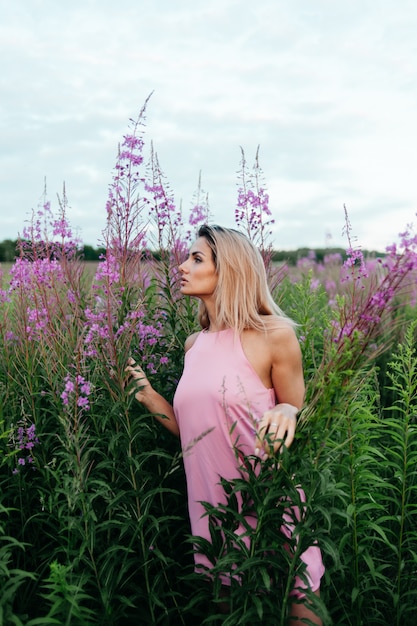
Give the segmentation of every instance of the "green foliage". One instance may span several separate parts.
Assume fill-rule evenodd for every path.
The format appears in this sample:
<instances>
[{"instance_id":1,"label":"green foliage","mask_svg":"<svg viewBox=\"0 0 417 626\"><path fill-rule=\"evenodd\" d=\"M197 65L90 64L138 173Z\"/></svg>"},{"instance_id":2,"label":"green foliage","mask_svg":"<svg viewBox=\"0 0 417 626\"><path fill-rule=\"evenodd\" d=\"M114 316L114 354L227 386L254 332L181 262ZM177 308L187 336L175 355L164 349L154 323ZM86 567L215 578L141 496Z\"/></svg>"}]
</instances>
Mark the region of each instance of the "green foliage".
<instances>
[{"instance_id":1,"label":"green foliage","mask_svg":"<svg viewBox=\"0 0 417 626\"><path fill-rule=\"evenodd\" d=\"M402 251L395 249L366 282L361 257L352 249L342 276L340 263L325 264L325 255L293 267L271 267L267 244L264 250L275 300L297 323L306 376L306 398L292 449L266 461L240 456L240 477L230 482L221 477L226 503L216 506L205 504L210 523L211 541L189 535L185 479L179 443L135 401L124 372L130 356L142 364L155 388L170 401L182 372L184 340L196 329L196 302L177 296L178 266L186 253L187 241L179 235L182 213L176 210L155 154L144 176L141 131L145 106L131 133L124 137L107 205L108 225L103 258L97 263L94 277L77 255L65 217L65 196L60 217L49 224L54 234L61 233L62 243L47 241L49 205L46 201L39 220L35 220L5 281L11 287L0 293L0 624L90 626L252 624L283 625L289 622L296 576L306 582L302 554L309 546L320 545L326 568L319 597L305 590L312 609L326 625L414 626L417 601L417 371L415 306L413 296L416 261L413 238L405 232ZM239 198L244 202L248 233L264 245L265 225L251 209L267 210L267 193L258 185L259 166L256 161L255 175L244 178ZM194 573L193 552L204 554L212 564L209 577ZM207 204L197 201L190 225L208 217ZM230 578L230 591L225 595L224 576ZM94 253L85 245L84 258ZM145 241L153 231L157 241Z\"/></svg>"},{"instance_id":2,"label":"green foliage","mask_svg":"<svg viewBox=\"0 0 417 626\"><path fill-rule=\"evenodd\" d=\"M327 565L319 602L314 595L311 604L326 624L411 624L417 599L416 467L416 411L417 359L414 348L415 325L411 323L385 364L386 396L392 398L389 406L381 405L380 377L358 337L345 342L342 349L330 338L335 312L328 308L324 290L311 287L311 275L298 282L281 281L278 303L298 321L306 373L307 402L291 452L262 464L251 458L242 464L242 478L231 483L223 482L228 504L206 509L211 521L212 543L189 537L185 485L179 444L137 404L120 382L128 354L147 356L136 335L121 336L115 349L108 343L96 343L100 357L89 359L90 411L82 412L76 403L64 406L60 397L69 368L69 356L77 352L80 321L69 317L51 344L47 332L38 341L12 345L3 337L1 366L2 465L0 477L3 508L1 565L2 579L1 605L4 623L18 624L189 624L286 623L291 600L289 593L299 561L297 554L317 540ZM183 341L195 328L195 305L189 300L176 301L162 273L142 291L125 289L117 305L118 325L122 324L137 297L146 304L144 324L152 322L157 308L164 320L160 343L147 345L149 360L162 344L171 364L151 375L154 385L169 398L173 394L182 366ZM34 422L40 443L33 450L34 465L17 466L17 426ZM214 562L214 584L205 584L193 573L192 554L194 545ZM296 517L294 535L287 539L280 531L289 501L303 511L302 524ZM225 572L233 573L227 617L219 611L222 599L221 576ZM246 524L244 536L237 539L232 529L255 509L259 521L256 527ZM18 309L9 307L6 314L19 325ZM297 485L302 485L307 501L302 504ZM116 353L116 363L108 356Z\"/></svg>"},{"instance_id":3,"label":"green foliage","mask_svg":"<svg viewBox=\"0 0 417 626\"><path fill-rule=\"evenodd\" d=\"M403 343L399 345L389 365L388 375L390 379L394 400L392 405L386 408L386 415L383 424L382 445L386 460L385 493L387 508L382 538L384 553L389 555L389 563L391 578L390 593L393 611L393 624L411 623L415 615L416 596L417 580L417 478L416 474L417 452L417 356L415 345L417 323L413 322L408 328Z\"/></svg>"},{"instance_id":4,"label":"green foliage","mask_svg":"<svg viewBox=\"0 0 417 626\"><path fill-rule=\"evenodd\" d=\"M17 255L17 240L6 239L0 242L0 262L4 262L9 263L13 261Z\"/></svg>"},{"instance_id":5,"label":"green foliage","mask_svg":"<svg viewBox=\"0 0 417 626\"><path fill-rule=\"evenodd\" d=\"M105 253L105 248L101 247L102 248L94 248L90 245L82 245L81 254L83 260L88 261L98 261Z\"/></svg>"},{"instance_id":6,"label":"green foliage","mask_svg":"<svg viewBox=\"0 0 417 626\"><path fill-rule=\"evenodd\" d=\"M20 626L22 622L19 616L14 610L14 601L20 590L24 586L31 580L35 578L33 573L23 570L15 566L16 553L24 550L25 546L14 537L5 535L5 528L9 511L0 504L0 589L0 624L16 624L16 626Z\"/></svg>"},{"instance_id":7,"label":"green foliage","mask_svg":"<svg viewBox=\"0 0 417 626\"><path fill-rule=\"evenodd\" d=\"M313 517L321 509L320 496L312 491L305 500L305 492L298 486L307 477L318 477L312 464L306 460L283 451L279 460L271 459L262 462L256 457L241 457L241 477L232 481L221 480L226 496L226 503L217 507L204 503L210 522L211 542L196 536L192 538L196 551L205 554L211 564L210 575L213 579L214 601L221 602L222 582L227 578L231 582L228 597L230 612L223 624L246 624L259 623L283 625L288 623L291 606L294 601L294 586L297 575L313 610L323 618L325 625L330 623L329 616L322 602L305 587L305 565L299 556L307 549L321 539L314 526ZM216 616L212 614L202 624L212 623ZM325 484L328 496L332 489L331 485Z\"/></svg>"}]
</instances>

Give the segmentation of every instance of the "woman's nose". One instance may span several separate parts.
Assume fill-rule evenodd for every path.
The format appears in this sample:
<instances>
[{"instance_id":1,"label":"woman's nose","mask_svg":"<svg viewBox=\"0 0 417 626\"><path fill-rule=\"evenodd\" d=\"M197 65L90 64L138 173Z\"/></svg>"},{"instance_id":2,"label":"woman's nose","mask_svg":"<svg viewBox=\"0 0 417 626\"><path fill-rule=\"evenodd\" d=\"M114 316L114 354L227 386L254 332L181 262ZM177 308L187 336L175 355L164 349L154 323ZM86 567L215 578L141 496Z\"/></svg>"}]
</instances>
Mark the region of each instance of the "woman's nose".
<instances>
[{"instance_id":1,"label":"woman's nose","mask_svg":"<svg viewBox=\"0 0 417 626\"><path fill-rule=\"evenodd\" d=\"M180 274L181 273L186 273L188 270L188 259L182 263L181 264L179 267Z\"/></svg>"}]
</instances>

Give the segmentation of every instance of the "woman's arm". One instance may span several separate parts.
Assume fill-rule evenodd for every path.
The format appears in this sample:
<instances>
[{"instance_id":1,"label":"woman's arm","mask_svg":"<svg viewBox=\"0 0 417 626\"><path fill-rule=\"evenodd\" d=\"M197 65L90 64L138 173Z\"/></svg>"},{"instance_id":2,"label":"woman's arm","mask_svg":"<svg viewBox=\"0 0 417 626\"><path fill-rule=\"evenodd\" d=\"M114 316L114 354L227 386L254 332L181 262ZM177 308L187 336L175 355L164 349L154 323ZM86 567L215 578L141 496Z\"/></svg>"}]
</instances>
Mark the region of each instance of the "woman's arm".
<instances>
[{"instance_id":1,"label":"woman's arm","mask_svg":"<svg viewBox=\"0 0 417 626\"><path fill-rule=\"evenodd\" d=\"M148 411L154 415L157 420L173 434L179 436L179 430L172 405L166 399L153 389L142 368L134 362L131 357L125 370L130 376L135 383L136 391L134 392L136 400L145 406Z\"/></svg>"},{"instance_id":2,"label":"woman's arm","mask_svg":"<svg viewBox=\"0 0 417 626\"><path fill-rule=\"evenodd\" d=\"M293 441L296 428L296 417L304 402L305 390L301 351L294 329L286 324L268 331L268 344L270 352L271 372L271 378L278 404L272 409L264 413L259 423L258 435L256 443L257 453L271 454L271 446L265 438L267 434L270 441L274 441L273 452L277 452L283 444L288 448Z\"/></svg>"}]
</instances>

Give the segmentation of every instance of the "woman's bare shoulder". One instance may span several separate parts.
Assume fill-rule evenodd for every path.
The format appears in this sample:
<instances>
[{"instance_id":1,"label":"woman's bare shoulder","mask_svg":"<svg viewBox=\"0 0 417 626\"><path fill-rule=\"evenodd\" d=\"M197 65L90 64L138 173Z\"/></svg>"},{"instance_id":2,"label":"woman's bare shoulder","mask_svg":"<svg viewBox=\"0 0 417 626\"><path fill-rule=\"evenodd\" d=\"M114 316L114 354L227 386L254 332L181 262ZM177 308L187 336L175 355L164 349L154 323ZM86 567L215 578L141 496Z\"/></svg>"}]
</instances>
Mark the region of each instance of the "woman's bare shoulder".
<instances>
[{"instance_id":1,"label":"woman's bare shoulder","mask_svg":"<svg viewBox=\"0 0 417 626\"><path fill-rule=\"evenodd\" d=\"M269 316L265 321L265 334L268 344L274 347L278 345L282 345L284 344L288 345L292 343L298 344L298 338L295 329L295 325L291 320L284 317L273 316Z\"/></svg>"},{"instance_id":2,"label":"woman's bare shoulder","mask_svg":"<svg viewBox=\"0 0 417 626\"><path fill-rule=\"evenodd\" d=\"M263 318L265 326L265 331L268 335L273 334L277 331L291 332L294 333L294 329L297 325L289 318L284 317L280 317L277 315L268 315Z\"/></svg>"},{"instance_id":3,"label":"woman's bare shoulder","mask_svg":"<svg viewBox=\"0 0 417 626\"><path fill-rule=\"evenodd\" d=\"M194 333L188 337L187 338L184 344L184 347L186 353L194 344L197 338L201 331L199 331Z\"/></svg>"},{"instance_id":4,"label":"woman's bare shoulder","mask_svg":"<svg viewBox=\"0 0 417 626\"><path fill-rule=\"evenodd\" d=\"M298 344L298 339L292 321L284 317L272 316L264 316L264 325L263 329L252 329L244 331L243 340L246 346L252 344L258 347L262 345L268 352L276 352L277 349L287 347Z\"/></svg>"}]
</instances>

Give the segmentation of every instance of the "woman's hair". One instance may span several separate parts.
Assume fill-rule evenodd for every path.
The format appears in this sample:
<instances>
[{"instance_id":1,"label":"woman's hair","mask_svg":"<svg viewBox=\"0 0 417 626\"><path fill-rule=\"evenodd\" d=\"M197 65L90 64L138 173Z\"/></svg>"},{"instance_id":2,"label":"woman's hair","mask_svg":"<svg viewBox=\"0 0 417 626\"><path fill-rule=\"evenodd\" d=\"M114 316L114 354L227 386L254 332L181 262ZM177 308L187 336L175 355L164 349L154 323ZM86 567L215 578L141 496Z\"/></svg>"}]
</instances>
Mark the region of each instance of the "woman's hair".
<instances>
[{"instance_id":1,"label":"woman's hair","mask_svg":"<svg viewBox=\"0 0 417 626\"><path fill-rule=\"evenodd\" d=\"M254 244L242 233L234 229L221 227L216 225L203 225L198 230L197 237L204 237L209 245L218 276L218 282L215 290L216 312L217 323L227 328L233 328L239 333L246 329L251 328L261 330L265 329L265 316L277 316L288 321L291 325L295 325L282 311L272 298L268 285L265 267L261 254ZM202 328L207 328L211 325L205 304L200 300L199 309L199 321Z\"/></svg>"}]
</instances>

